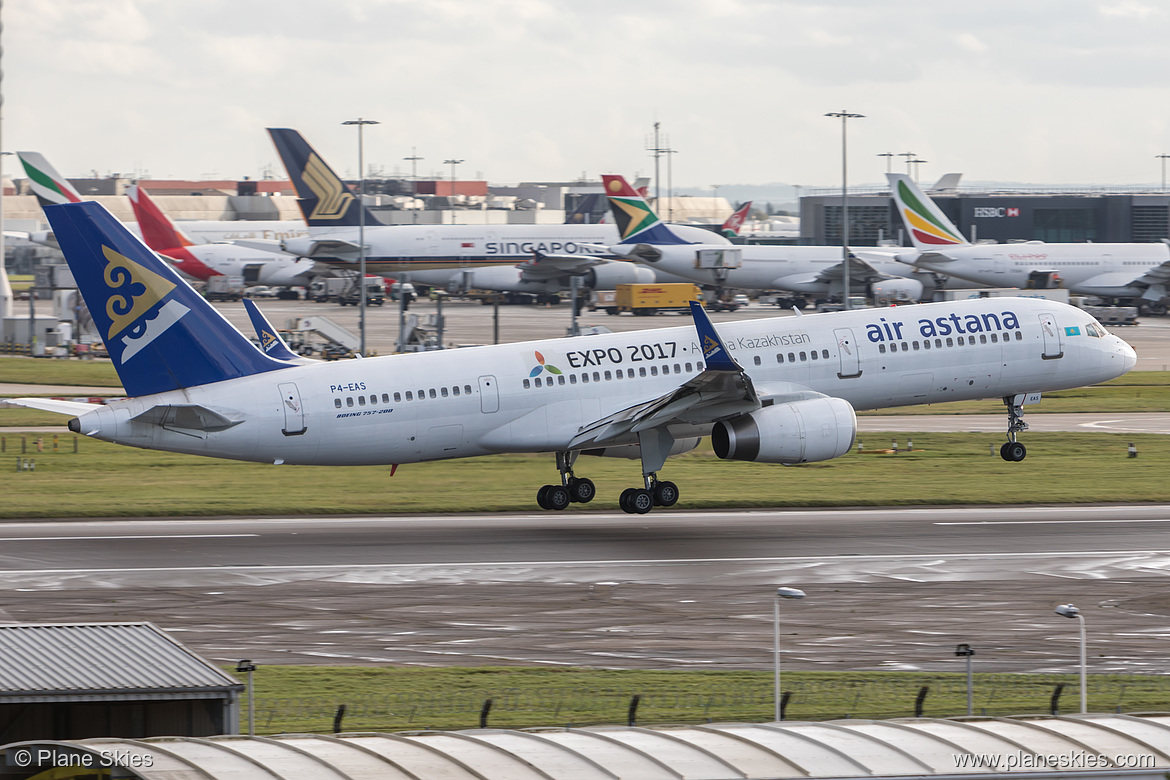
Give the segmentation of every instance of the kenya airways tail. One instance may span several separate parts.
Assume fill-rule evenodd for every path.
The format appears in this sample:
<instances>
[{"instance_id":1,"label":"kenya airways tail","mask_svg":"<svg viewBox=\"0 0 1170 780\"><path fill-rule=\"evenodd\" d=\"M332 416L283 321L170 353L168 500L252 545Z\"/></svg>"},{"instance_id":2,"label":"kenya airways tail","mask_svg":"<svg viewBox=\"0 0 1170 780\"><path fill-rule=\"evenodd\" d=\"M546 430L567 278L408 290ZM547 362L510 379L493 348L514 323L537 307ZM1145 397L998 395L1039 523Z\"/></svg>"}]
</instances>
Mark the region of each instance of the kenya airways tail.
<instances>
[{"instance_id":1,"label":"kenya airways tail","mask_svg":"<svg viewBox=\"0 0 1170 780\"><path fill-rule=\"evenodd\" d=\"M723 224L719 232L724 236L730 238L739 236L740 232L753 204L753 201L748 201L731 215Z\"/></svg>"},{"instance_id":2,"label":"kenya airways tail","mask_svg":"<svg viewBox=\"0 0 1170 780\"><path fill-rule=\"evenodd\" d=\"M82 201L81 194L47 162L44 156L36 152L16 152L30 182L31 188L41 206Z\"/></svg>"},{"instance_id":3,"label":"kenya airways tail","mask_svg":"<svg viewBox=\"0 0 1170 780\"><path fill-rule=\"evenodd\" d=\"M899 214L914 246L921 251L935 251L951 247L970 245L957 228L929 197L923 193L910 177L904 174L887 173L893 197Z\"/></svg>"},{"instance_id":4,"label":"kenya airways tail","mask_svg":"<svg viewBox=\"0 0 1170 780\"><path fill-rule=\"evenodd\" d=\"M130 201L144 242L152 250L169 258L181 272L189 277L203 281L218 273L196 258L187 248L195 245L157 206L144 189L137 185L128 186L126 193Z\"/></svg>"}]
</instances>

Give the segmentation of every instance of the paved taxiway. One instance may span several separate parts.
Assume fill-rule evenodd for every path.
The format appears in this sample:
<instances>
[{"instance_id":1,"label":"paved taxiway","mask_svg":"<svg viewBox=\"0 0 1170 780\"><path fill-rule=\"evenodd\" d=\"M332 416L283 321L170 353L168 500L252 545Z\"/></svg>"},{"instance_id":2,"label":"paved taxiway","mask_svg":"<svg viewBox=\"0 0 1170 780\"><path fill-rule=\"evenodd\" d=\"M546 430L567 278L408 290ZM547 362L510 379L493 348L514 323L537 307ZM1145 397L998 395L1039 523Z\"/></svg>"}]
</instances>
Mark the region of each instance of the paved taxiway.
<instances>
[{"instance_id":1,"label":"paved taxiway","mask_svg":"<svg viewBox=\"0 0 1170 780\"><path fill-rule=\"evenodd\" d=\"M783 640L790 669L955 669L954 644L971 643L983 671L1072 671L1077 657L1076 625L1052 612L1057 604L1073 600L1087 615L1093 671L1166 671L1170 614L1168 589L1170 506L1108 507L661 512L645 517L608 514L34 522L0 525L0 619L26 621L152 620L203 654L224 663L247 657L265 663L523 664L639 668L770 668L772 587L783 584L804 588L809 598L783 605Z\"/></svg>"}]
</instances>

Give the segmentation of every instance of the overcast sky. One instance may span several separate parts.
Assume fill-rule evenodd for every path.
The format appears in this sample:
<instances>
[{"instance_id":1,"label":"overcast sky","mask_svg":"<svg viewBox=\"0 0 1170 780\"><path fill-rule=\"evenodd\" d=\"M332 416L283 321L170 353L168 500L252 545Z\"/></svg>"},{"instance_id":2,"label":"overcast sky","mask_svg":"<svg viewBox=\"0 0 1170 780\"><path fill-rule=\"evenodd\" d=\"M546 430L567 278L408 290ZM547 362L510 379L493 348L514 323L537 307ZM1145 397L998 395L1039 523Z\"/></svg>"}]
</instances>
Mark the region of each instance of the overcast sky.
<instances>
[{"instance_id":1,"label":"overcast sky","mask_svg":"<svg viewBox=\"0 0 1170 780\"><path fill-rule=\"evenodd\" d=\"M341 121L363 117L381 121L365 133L366 162L388 173L410 171L405 158L418 151L421 173L450 172L443 159L463 158L458 175L498 183L654 173L649 152L653 122L660 122L672 155L675 187L781 182L830 187L840 183L841 126L824 113L845 110L866 115L849 123L850 182L880 182L888 153L917 152L923 181L957 170L968 179L1047 183L1157 184L1162 154L1170 151L1170 3L1162 0L399 0L12 0L3 4L3 150L39 150L66 175L148 174L156 178L234 178L284 172L263 128L294 126L343 174L357 175L357 135Z\"/></svg>"}]
</instances>

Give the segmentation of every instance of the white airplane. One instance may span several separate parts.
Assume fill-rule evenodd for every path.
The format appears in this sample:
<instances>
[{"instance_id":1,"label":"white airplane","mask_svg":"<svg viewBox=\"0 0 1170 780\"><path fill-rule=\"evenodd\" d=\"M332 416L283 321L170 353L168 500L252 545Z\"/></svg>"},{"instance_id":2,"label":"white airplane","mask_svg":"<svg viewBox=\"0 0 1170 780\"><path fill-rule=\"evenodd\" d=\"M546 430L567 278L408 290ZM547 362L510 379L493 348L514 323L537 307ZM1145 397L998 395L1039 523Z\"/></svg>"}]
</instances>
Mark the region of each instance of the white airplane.
<instances>
[{"instance_id":1,"label":"white airplane","mask_svg":"<svg viewBox=\"0 0 1170 780\"><path fill-rule=\"evenodd\" d=\"M148 247L170 259L182 273L194 279L206 281L213 276L240 276L248 283L284 287L308 285L316 273L314 261L291 257L283 253L266 251L245 247L229 242L196 244L172 221L161 211L145 190L133 184L127 190L141 235Z\"/></svg>"},{"instance_id":2,"label":"white airplane","mask_svg":"<svg viewBox=\"0 0 1170 780\"><path fill-rule=\"evenodd\" d=\"M332 267L354 270L359 259L359 231L364 219L367 272L396 277L405 272L438 269L470 269L521 264L522 280L537 285L560 279L566 287L568 276L590 274L590 286L611 290L615 284L655 281L631 263L603 259L604 245L618 243L618 230L611 224L502 225L383 225L360 201L296 130L270 127L269 132L294 185L310 233L309 237L283 240L279 247L290 254L312 258ZM714 235L698 227L679 227L679 235L689 241L711 241Z\"/></svg>"},{"instance_id":3,"label":"white airplane","mask_svg":"<svg viewBox=\"0 0 1170 780\"><path fill-rule=\"evenodd\" d=\"M613 215L623 235L623 246L610 247L613 252L636 259L658 271L706 285L749 290L781 290L817 298L841 297L844 289L844 266L841 247L746 244L714 253L715 260L700 259L698 249L720 250L718 246L692 246L670 236L678 227L661 222L644 198L631 188L621 176L605 175L603 179ZM849 271L851 290L894 300L918 300L930 297L936 289L963 289L980 286L972 282L948 279L942 275L909 267L895 259L901 248L865 248L851 247Z\"/></svg>"},{"instance_id":4,"label":"white airplane","mask_svg":"<svg viewBox=\"0 0 1170 780\"><path fill-rule=\"evenodd\" d=\"M45 209L129 398L102 405L38 398L16 399L18 405L74 415L68 427L77 433L130 446L276 464L390 465L501 453L554 453L561 480L538 490L537 503L549 510L594 498L594 484L572 471L579 454L640 457L643 484L623 491L619 503L627 513L643 513L678 501L679 487L657 477L669 455L692 449L703 435L712 435L715 454L724 459L787 464L823 461L848 453L857 431L854 410L1001 396L1008 406L1009 432L1001 454L1010 461L1024 458L1022 406L1041 392L1077 387L1118 377L1136 365L1135 351L1080 309L1043 300L999 298L735 322L715 329L699 305L692 306L693 326L378 357L307 365L274 359L261 352L163 262L122 227L100 204L84 202Z\"/></svg>"},{"instance_id":5,"label":"white airplane","mask_svg":"<svg viewBox=\"0 0 1170 780\"><path fill-rule=\"evenodd\" d=\"M902 174L887 174L897 210L917 252L899 254L899 260L918 268L944 273L994 287L1029 287L1034 274L1046 276L1057 275L1062 286L1073 293L1111 298L1132 298L1160 306L1167 296L1167 285L1170 281L1170 247L1165 243L1048 243L1036 241L1005 244L971 244L931 199L920 190L910 177Z\"/></svg>"},{"instance_id":6,"label":"white airplane","mask_svg":"<svg viewBox=\"0 0 1170 780\"><path fill-rule=\"evenodd\" d=\"M194 243L206 243L228 241L240 239L261 240L279 240L308 234L304 224L294 221L272 220L257 221L247 220L190 220L183 223L184 228ZM55 169L42 154L35 152L17 152L30 184L31 189L41 206L82 201L83 197L70 182ZM56 240L51 231L36 231L18 236L40 244L57 247ZM129 230L137 235L141 235L137 223L126 223Z\"/></svg>"}]
</instances>

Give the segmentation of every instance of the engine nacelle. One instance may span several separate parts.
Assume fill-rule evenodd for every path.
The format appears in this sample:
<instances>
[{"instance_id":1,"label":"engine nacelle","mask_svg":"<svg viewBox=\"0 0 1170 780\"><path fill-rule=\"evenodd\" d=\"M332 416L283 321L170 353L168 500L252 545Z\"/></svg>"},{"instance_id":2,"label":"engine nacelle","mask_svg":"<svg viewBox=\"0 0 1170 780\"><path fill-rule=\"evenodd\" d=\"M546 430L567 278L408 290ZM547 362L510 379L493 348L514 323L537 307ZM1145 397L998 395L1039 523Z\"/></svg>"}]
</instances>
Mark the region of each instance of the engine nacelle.
<instances>
[{"instance_id":1,"label":"engine nacelle","mask_svg":"<svg viewBox=\"0 0 1170 780\"><path fill-rule=\"evenodd\" d=\"M580 454L607 457L617 457L631 459L639 459L641 455L640 445L631 444L580 451ZM688 452L696 448L701 441L701 437L676 439L667 456L670 457Z\"/></svg>"},{"instance_id":2,"label":"engine nacelle","mask_svg":"<svg viewBox=\"0 0 1170 780\"><path fill-rule=\"evenodd\" d=\"M857 426L854 410L848 402L839 398L816 398L764 407L750 414L716 423L712 431L712 445L719 458L754 462L790 464L823 461L842 456L850 450L855 439Z\"/></svg>"},{"instance_id":3,"label":"engine nacelle","mask_svg":"<svg viewBox=\"0 0 1170 780\"><path fill-rule=\"evenodd\" d=\"M920 280L908 278L897 278L873 283L871 287L872 296L879 301L900 302L917 302L923 297L924 286Z\"/></svg>"},{"instance_id":4,"label":"engine nacelle","mask_svg":"<svg viewBox=\"0 0 1170 780\"><path fill-rule=\"evenodd\" d=\"M616 284L653 284L656 280L654 270L631 262L619 261L611 261L590 268L585 275L585 283L587 287L596 290L614 290Z\"/></svg>"}]
</instances>

